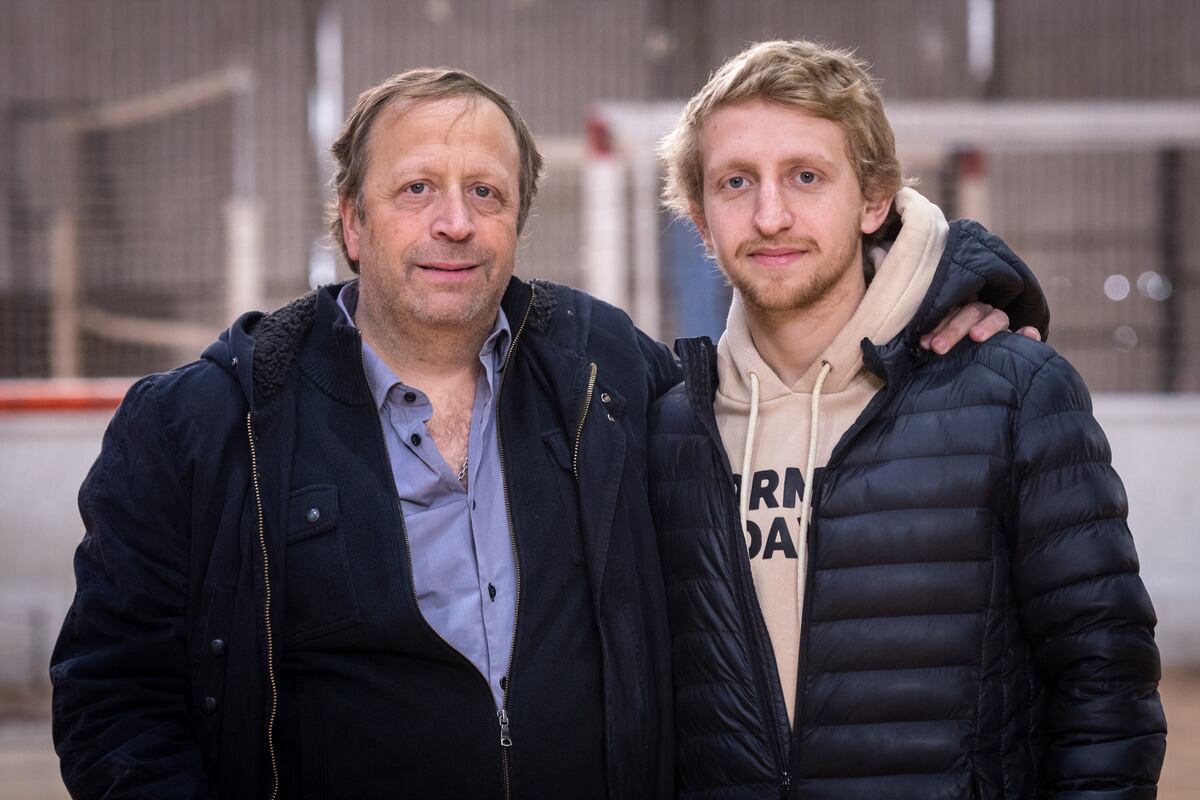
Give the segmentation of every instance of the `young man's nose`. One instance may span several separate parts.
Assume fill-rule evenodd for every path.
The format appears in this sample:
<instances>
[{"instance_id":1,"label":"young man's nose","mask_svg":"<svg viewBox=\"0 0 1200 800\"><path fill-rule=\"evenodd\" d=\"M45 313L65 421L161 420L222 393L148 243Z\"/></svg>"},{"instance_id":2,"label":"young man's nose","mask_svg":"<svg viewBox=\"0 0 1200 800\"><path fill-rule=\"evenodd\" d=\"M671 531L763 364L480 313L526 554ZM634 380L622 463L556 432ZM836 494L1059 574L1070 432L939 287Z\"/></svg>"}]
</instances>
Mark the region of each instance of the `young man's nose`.
<instances>
[{"instance_id":1,"label":"young man's nose","mask_svg":"<svg viewBox=\"0 0 1200 800\"><path fill-rule=\"evenodd\" d=\"M753 223L762 236L773 236L791 227L793 220L791 212L781 191L776 187L766 183L758 193Z\"/></svg>"}]
</instances>

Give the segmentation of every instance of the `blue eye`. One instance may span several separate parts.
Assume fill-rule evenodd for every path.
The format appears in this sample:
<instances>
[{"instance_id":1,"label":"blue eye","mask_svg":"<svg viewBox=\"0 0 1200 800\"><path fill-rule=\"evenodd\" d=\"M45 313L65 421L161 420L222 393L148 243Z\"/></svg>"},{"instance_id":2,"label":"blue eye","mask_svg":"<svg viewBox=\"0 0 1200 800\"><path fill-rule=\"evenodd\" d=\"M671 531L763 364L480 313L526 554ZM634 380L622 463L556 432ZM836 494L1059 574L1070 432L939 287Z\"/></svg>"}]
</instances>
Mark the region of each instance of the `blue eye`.
<instances>
[{"instance_id":1,"label":"blue eye","mask_svg":"<svg viewBox=\"0 0 1200 800\"><path fill-rule=\"evenodd\" d=\"M726 184L729 188L736 189L742 188L746 184L746 179L741 176L734 176L727 180Z\"/></svg>"},{"instance_id":2,"label":"blue eye","mask_svg":"<svg viewBox=\"0 0 1200 800\"><path fill-rule=\"evenodd\" d=\"M415 182L407 187L408 191L413 194L420 194L424 192L426 185L422 182Z\"/></svg>"},{"instance_id":3,"label":"blue eye","mask_svg":"<svg viewBox=\"0 0 1200 800\"><path fill-rule=\"evenodd\" d=\"M805 184L811 184L816 182L818 176L813 172L808 170L799 172L797 177L800 183Z\"/></svg>"},{"instance_id":4,"label":"blue eye","mask_svg":"<svg viewBox=\"0 0 1200 800\"><path fill-rule=\"evenodd\" d=\"M493 196L492 190L486 186L476 186L473 191L479 198L488 198Z\"/></svg>"}]
</instances>

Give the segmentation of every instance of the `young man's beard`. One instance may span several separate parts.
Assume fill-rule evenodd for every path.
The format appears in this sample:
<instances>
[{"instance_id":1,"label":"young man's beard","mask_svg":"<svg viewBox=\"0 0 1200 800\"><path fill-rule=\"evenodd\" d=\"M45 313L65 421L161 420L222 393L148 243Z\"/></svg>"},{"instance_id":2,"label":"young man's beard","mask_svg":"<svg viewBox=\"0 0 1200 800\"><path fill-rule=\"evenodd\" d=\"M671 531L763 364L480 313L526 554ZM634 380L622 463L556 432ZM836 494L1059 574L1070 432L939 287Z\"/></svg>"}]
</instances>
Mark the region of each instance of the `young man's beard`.
<instances>
[{"instance_id":1,"label":"young man's beard","mask_svg":"<svg viewBox=\"0 0 1200 800\"><path fill-rule=\"evenodd\" d=\"M755 277L752 269L732 271L722 266L722 270L733 287L738 291L746 305L768 312L783 312L810 309L827 299L835 288L843 282L850 269L862 269L861 235L857 224L847 247L838 247L828 253L820 249L815 241L809 240L807 246L812 258L819 261L813 265L807 280L797 283L793 281L774 281Z\"/></svg>"}]
</instances>

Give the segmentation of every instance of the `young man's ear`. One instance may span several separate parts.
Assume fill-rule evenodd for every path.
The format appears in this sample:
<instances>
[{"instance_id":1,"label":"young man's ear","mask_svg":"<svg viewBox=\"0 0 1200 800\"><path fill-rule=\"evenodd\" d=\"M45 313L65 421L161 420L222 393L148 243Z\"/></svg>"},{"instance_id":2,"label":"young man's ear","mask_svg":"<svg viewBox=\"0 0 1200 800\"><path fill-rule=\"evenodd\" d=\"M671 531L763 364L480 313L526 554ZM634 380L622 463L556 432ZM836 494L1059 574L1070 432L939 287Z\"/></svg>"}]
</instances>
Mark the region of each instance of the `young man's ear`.
<instances>
[{"instance_id":1,"label":"young man's ear","mask_svg":"<svg viewBox=\"0 0 1200 800\"><path fill-rule=\"evenodd\" d=\"M706 250L711 257L715 252L713 245L702 207L701 206L693 205L689 214L689 218L695 227L703 242Z\"/></svg>"},{"instance_id":2,"label":"young man's ear","mask_svg":"<svg viewBox=\"0 0 1200 800\"><path fill-rule=\"evenodd\" d=\"M348 256L351 260L356 262L360 260L359 254L360 222L358 211L358 204L354 198L344 196L339 199L338 209L342 225L343 238Z\"/></svg>"},{"instance_id":3,"label":"young man's ear","mask_svg":"<svg viewBox=\"0 0 1200 800\"><path fill-rule=\"evenodd\" d=\"M875 233L886 219L894 198L894 194L882 194L871 197L864 197L864 207L860 229L863 235L868 235Z\"/></svg>"}]
</instances>

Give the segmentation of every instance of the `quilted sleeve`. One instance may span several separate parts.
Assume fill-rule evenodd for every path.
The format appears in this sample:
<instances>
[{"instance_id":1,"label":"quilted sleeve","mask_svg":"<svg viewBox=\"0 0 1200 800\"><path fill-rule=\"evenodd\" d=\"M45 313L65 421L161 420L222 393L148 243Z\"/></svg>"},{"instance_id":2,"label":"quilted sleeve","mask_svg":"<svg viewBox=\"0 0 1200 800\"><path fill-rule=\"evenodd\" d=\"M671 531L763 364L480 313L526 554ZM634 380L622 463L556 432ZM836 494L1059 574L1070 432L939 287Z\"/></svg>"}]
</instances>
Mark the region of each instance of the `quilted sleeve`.
<instances>
[{"instance_id":1,"label":"quilted sleeve","mask_svg":"<svg viewBox=\"0 0 1200 800\"><path fill-rule=\"evenodd\" d=\"M1053 354L1036 372L1020 407L1014 429L1016 536L1014 578L1023 626L1049 695L1044 726L1047 744L1042 770L1044 789L1054 798L1123 800L1154 798L1165 749L1166 724L1158 692L1160 661L1153 634L1156 617L1138 571L1138 560L1127 522L1127 497L1112 465L1109 445L1092 413L1089 393L1075 370L1062 357Z\"/></svg>"}]
</instances>

